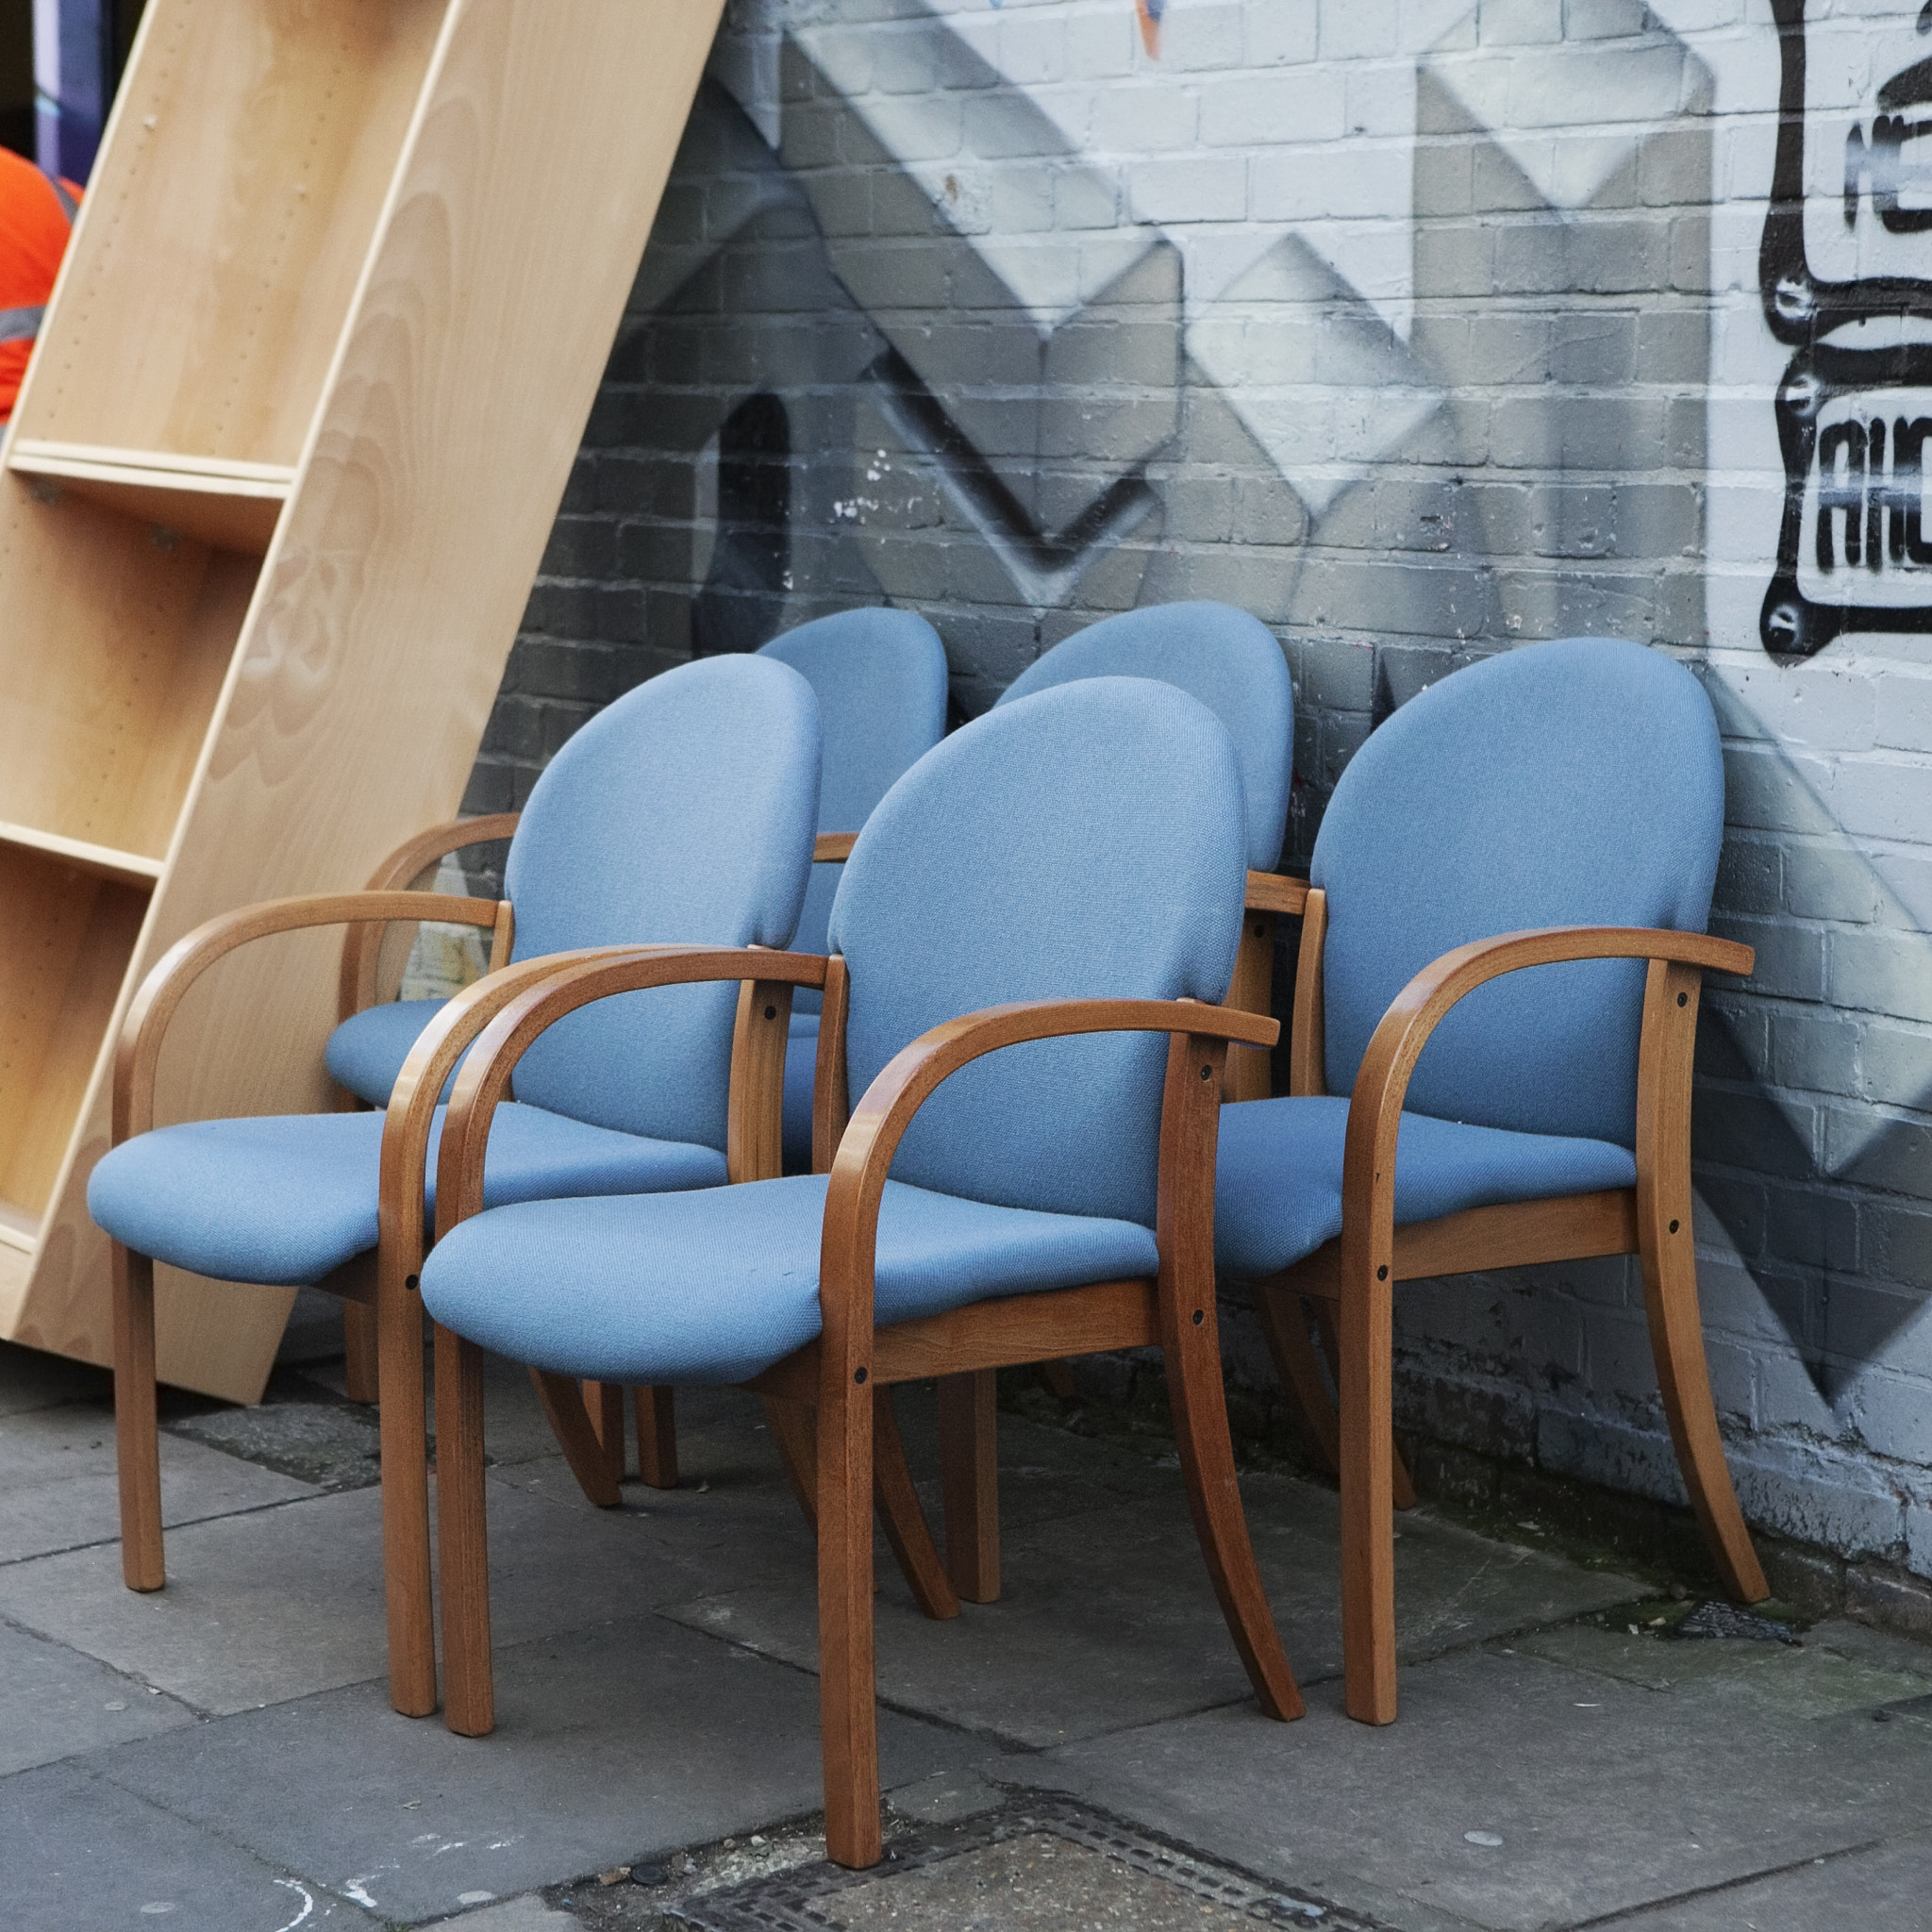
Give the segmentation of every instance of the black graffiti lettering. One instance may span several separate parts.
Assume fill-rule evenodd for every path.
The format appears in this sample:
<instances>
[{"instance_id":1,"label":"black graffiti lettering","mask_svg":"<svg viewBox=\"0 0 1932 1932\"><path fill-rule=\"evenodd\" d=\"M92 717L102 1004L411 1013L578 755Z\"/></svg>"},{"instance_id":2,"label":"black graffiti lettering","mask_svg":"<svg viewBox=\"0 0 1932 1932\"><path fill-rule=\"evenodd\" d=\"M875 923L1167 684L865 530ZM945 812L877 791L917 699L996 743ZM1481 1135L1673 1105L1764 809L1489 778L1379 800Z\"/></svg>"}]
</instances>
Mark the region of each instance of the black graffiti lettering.
<instances>
[{"instance_id":1,"label":"black graffiti lettering","mask_svg":"<svg viewBox=\"0 0 1932 1932\"><path fill-rule=\"evenodd\" d=\"M1843 216L1846 228L1856 227L1864 178L1869 172L1867 160L1868 150L1861 125L1854 124L1846 139L1843 187Z\"/></svg>"},{"instance_id":2,"label":"black graffiti lettering","mask_svg":"<svg viewBox=\"0 0 1932 1932\"><path fill-rule=\"evenodd\" d=\"M1861 562L1861 525L1863 522L1866 441L1863 426L1856 422L1831 425L1821 432L1818 445L1819 489L1816 542L1818 569L1827 575L1836 569L1833 552L1833 515L1844 511L1844 555L1848 566ZM1841 450L1847 458L1843 478L1840 478L1837 458Z\"/></svg>"},{"instance_id":3,"label":"black graffiti lettering","mask_svg":"<svg viewBox=\"0 0 1932 1932\"><path fill-rule=\"evenodd\" d=\"M1932 545L1924 536L1924 446L1932 432L1932 415L1917 415L1908 421L1902 414L1891 427L1891 491L1904 511L1894 510L1891 525L1891 557L1907 564L1932 564Z\"/></svg>"},{"instance_id":4,"label":"black graffiti lettering","mask_svg":"<svg viewBox=\"0 0 1932 1932\"><path fill-rule=\"evenodd\" d=\"M1906 144L1932 133L1932 122L1880 113L1874 118L1869 142L1860 125L1855 124L1846 137L1843 186L1843 211L1846 227L1856 226L1861 191L1868 182L1874 210L1889 233L1913 233L1932 228L1932 207L1901 208L1901 191L1932 195L1932 183L1923 163L1905 155Z\"/></svg>"},{"instance_id":5,"label":"black graffiti lettering","mask_svg":"<svg viewBox=\"0 0 1932 1932\"><path fill-rule=\"evenodd\" d=\"M1866 512L1865 562L1874 575L1883 568L1885 535L1884 522L1887 501L1885 483L1885 458L1888 427L1882 419L1873 419L1868 429L1866 466L1868 484Z\"/></svg>"}]
</instances>

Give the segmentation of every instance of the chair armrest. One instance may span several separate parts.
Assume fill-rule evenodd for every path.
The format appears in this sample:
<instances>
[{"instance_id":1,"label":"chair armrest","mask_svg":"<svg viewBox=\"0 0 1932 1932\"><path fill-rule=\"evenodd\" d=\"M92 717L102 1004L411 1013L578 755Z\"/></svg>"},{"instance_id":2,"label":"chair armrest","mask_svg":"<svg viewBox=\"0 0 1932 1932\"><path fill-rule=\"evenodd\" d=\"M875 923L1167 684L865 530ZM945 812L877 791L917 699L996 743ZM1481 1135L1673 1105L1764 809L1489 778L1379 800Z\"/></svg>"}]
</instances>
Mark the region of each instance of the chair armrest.
<instances>
[{"instance_id":1,"label":"chair armrest","mask_svg":"<svg viewBox=\"0 0 1932 1932\"><path fill-rule=\"evenodd\" d=\"M405 841L381 861L368 880L367 891L403 890L433 861L471 845L501 841L512 838L520 822L520 813L504 813L449 822L428 828Z\"/></svg>"},{"instance_id":2,"label":"chair armrest","mask_svg":"<svg viewBox=\"0 0 1932 1932\"><path fill-rule=\"evenodd\" d=\"M824 986L828 961L821 956L741 948L665 947L619 949L619 957L558 956L525 962L513 971L529 973L509 999L495 1006L452 1093L439 1160L437 1238L481 1209L485 1153L491 1116L505 1095L513 1068L532 1042L558 1020L596 1000L658 987L734 980L783 991L774 1002L774 1039L781 1082L783 1041L791 989ZM410 1079L432 1099L421 1110L425 1136L434 1098L458 1055L443 1055L426 1032L403 1070L390 1110L393 1121ZM458 999L465 1002L502 974L467 990ZM450 1009L446 1008L432 1029L440 1038Z\"/></svg>"},{"instance_id":3,"label":"chair armrest","mask_svg":"<svg viewBox=\"0 0 1932 1932\"><path fill-rule=\"evenodd\" d=\"M445 823L421 832L388 855L373 873L366 891L403 891L432 862L469 845L499 841L514 836L521 815L509 813ZM346 1020L374 1003L385 924L357 924L345 936L339 983L338 1020ZM440 907L436 915L440 923L502 924L502 908L491 922L447 919ZM492 967L506 963L508 942L496 948L504 957L492 960ZM408 917L419 921L426 915L413 910Z\"/></svg>"},{"instance_id":4,"label":"chair armrest","mask_svg":"<svg viewBox=\"0 0 1932 1932\"><path fill-rule=\"evenodd\" d=\"M379 1226L385 1243L395 1234L412 1244L421 1239L423 1191L428 1141L441 1089L457 1060L505 1007L530 989L571 968L625 959L672 948L615 945L539 957L502 968L454 995L422 1031L400 1070L386 1112L380 1154Z\"/></svg>"},{"instance_id":5,"label":"chair armrest","mask_svg":"<svg viewBox=\"0 0 1932 1932\"><path fill-rule=\"evenodd\" d=\"M1310 888L1307 880L1252 871L1246 874L1245 909L1294 916L1303 913Z\"/></svg>"},{"instance_id":6,"label":"chair armrest","mask_svg":"<svg viewBox=\"0 0 1932 1932\"><path fill-rule=\"evenodd\" d=\"M820 1275L826 1376L844 1382L867 1368L873 1324L874 1271L878 1211L891 1158L917 1111L948 1076L987 1053L1033 1041L1107 1032L1168 1032L1187 1041L1214 1042L1205 1073L1210 1101L1218 1108L1220 1064L1228 1041L1271 1048L1279 1037L1279 1023L1269 1017L1188 1000L1065 999L1012 1003L943 1023L904 1048L874 1078L851 1116L832 1166L824 1210ZM1170 1057L1168 1093L1174 1091L1178 1042ZM1170 1138L1163 1106L1163 1169ZM1211 1229L1211 1160L1207 1207ZM1167 1196L1170 1176L1162 1173L1162 1195Z\"/></svg>"},{"instance_id":7,"label":"chair armrest","mask_svg":"<svg viewBox=\"0 0 1932 1932\"><path fill-rule=\"evenodd\" d=\"M152 1126L154 1079L162 1040L187 991L201 974L229 952L266 936L325 925L414 917L417 894L368 891L296 897L265 902L216 917L192 931L167 951L144 978L124 1021L115 1054L111 1138L115 1145ZM446 902L448 916L458 922L489 924L496 918L495 902L450 897Z\"/></svg>"},{"instance_id":8,"label":"chair armrest","mask_svg":"<svg viewBox=\"0 0 1932 1932\"><path fill-rule=\"evenodd\" d=\"M1507 934L1467 944L1441 957L1415 975L1386 1010L1364 1054L1349 1107L1344 1153L1342 1264L1344 1283L1356 1270L1392 1266L1394 1168L1401 1112L1415 1064L1433 1031L1457 1003L1489 980L1534 966L1615 958L1651 961L1653 979L1661 968L1674 967L1746 975L1756 963L1752 947L1715 937L1659 929L1574 926ZM1653 1005L1646 999L1646 1024Z\"/></svg>"},{"instance_id":9,"label":"chair armrest","mask_svg":"<svg viewBox=\"0 0 1932 1932\"><path fill-rule=\"evenodd\" d=\"M857 839L857 833L821 833L815 839L813 863L841 862L848 858Z\"/></svg>"}]
</instances>

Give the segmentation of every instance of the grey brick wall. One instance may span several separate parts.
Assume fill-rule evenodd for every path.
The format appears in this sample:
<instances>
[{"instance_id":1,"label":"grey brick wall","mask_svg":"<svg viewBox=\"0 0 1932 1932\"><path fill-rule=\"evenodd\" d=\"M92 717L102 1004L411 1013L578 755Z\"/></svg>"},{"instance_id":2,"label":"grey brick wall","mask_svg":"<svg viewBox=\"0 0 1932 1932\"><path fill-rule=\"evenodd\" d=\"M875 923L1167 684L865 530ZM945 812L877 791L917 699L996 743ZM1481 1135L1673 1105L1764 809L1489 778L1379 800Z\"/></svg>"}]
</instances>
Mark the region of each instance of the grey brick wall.
<instances>
[{"instance_id":1,"label":"grey brick wall","mask_svg":"<svg viewBox=\"0 0 1932 1932\"><path fill-rule=\"evenodd\" d=\"M825 610L885 599L924 610L947 642L958 716L976 715L1039 650L1108 610L1201 595L1247 607L1280 637L1297 690L1296 774L1284 869L1303 868L1336 776L1382 719L1430 681L1519 641L1586 632L1626 636L1676 654L1705 676L1727 740L1730 826L1716 924L1759 949L1754 980L1708 994L1696 1117L1700 1253L1713 1377L1747 1511L1768 1526L1932 1573L1932 686L1920 633L1841 637L1800 665L1769 658L1757 632L1785 487L1771 400L1790 352L1768 334L1758 274L1776 122L1778 43L1764 0L1171 0L1151 42L1128 0L742 0L730 8L469 790L470 809L513 807L568 732L620 692L709 643L742 646ZM1416 1430L1657 1497L1681 1495L1657 1403L1633 1263L1419 1285L1400 1301L1402 1405ZM1265 1406L1272 1381L1252 1332L1235 1323L1235 1373Z\"/></svg>"}]
</instances>

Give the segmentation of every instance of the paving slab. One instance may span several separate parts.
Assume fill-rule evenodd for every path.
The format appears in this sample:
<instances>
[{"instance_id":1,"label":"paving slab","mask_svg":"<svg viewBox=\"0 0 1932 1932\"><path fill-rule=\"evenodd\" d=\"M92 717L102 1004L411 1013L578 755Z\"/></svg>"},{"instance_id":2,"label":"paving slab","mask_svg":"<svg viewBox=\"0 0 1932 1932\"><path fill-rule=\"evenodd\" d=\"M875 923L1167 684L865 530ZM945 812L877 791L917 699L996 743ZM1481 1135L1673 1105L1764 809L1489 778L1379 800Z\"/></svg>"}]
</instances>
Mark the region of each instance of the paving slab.
<instances>
[{"instance_id":1,"label":"paving slab","mask_svg":"<svg viewBox=\"0 0 1932 1932\"><path fill-rule=\"evenodd\" d=\"M1800 1646L1754 1641L1676 1640L1617 1622L1608 1628L1591 1619L1520 1637L1514 1646L1522 1653L1657 1691L1697 1691L1726 1712L1725 1722L1743 1715L1794 1719L1820 1718L1932 1695L1932 1649L1840 1618L1819 1624L1807 1632Z\"/></svg>"},{"instance_id":2,"label":"paving slab","mask_svg":"<svg viewBox=\"0 0 1932 1932\"><path fill-rule=\"evenodd\" d=\"M991 1606L966 1605L959 1619L936 1624L920 1614L890 1562L878 1568L878 1673L882 1696L968 1728L1039 1748L1249 1698L1251 1692L1206 1575L1176 1469L1158 1501L1119 1504L1008 1532L1003 1539L1003 1599ZM1408 1659L1641 1596L1642 1586L1611 1573L1586 1572L1539 1552L1489 1542L1453 1526L1411 1513L1398 1539L1398 1640ZM1261 1476L1243 1482L1252 1539L1292 1669L1305 1684L1341 1672L1337 1503L1332 1493L1312 1485ZM816 1612L808 1575L707 1595L668 1607L666 1614L808 1669L816 1663Z\"/></svg>"},{"instance_id":3,"label":"paving slab","mask_svg":"<svg viewBox=\"0 0 1932 1932\"><path fill-rule=\"evenodd\" d=\"M1068 1747L1027 1765L1028 1775L1279 1879L1378 1915L1407 1932L1447 1919L1511 1932L1580 1924L1923 1828L1932 1818L1932 1759L1922 1724L1854 1719L1774 1720L1695 1687L1664 1694L1525 1656L1467 1650L1404 1673L1399 1721L1382 1729L1355 1724L1341 1712L1340 1685L1317 1686L1303 1722L1274 1725L1249 1711L1221 1711Z\"/></svg>"},{"instance_id":4,"label":"paving slab","mask_svg":"<svg viewBox=\"0 0 1932 1932\"><path fill-rule=\"evenodd\" d=\"M219 1828L269 1862L322 1876L331 1889L391 1919L411 1924L580 1875L819 1809L822 1800L815 1679L645 1615L497 1651L497 1731L486 1740L455 1738L439 1721L397 1717L377 1686L358 1686L204 1725L111 1753L103 1768L116 1782ZM887 1711L879 1724L883 1778L901 1785L985 1756L984 1744Z\"/></svg>"},{"instance_id":5,"label":"paving slab","mask_svg":"<svg viewBox=\"0 0 1932 1932\"><path fill-rule=\"evenodd\" d=\"M167 1538L169 1585L159 1592L136 1594L122 1586L118 1542L0 1567L0 1615L165 1690L202 1713L227 1714L381 1676L387 1672L378 1491L366 1489L335 1494L305 1490L300 1503L191 1524ZM712 1580L739 1583L795 1571L808 1592L813 1572L810 1542L789 1498L758 1492L791 1542L705 1528L710 1494L675 1492L676 1503L700 1522L678 1547L676 1521L661 1526L651 1506L603 1512L585 1502L559 1457L499 1474L490 1484L492 1611L498 1642L512 1643L682 1598Z\"/></svg>"},{"instance_id":6,"label":"paving slab","mask_svg":"<svg viewBox=\"0 0 1932 1932\"><path fill-rule=\"evenodd\" d=\"M59 1766L17 1775L0 1784L0 1874L5 1874L0 1910L10 1932L125 1932L136 1926L174 1927L182 1932L380 1932L380 1921L298 1875L254 1858L219 1833L192 1824L76 1766Z\"/></svg>"},{"instance_id":7,"label":"paving slab","mask_svg":"<svg viewBox=\"0 0 1932 1932\"><path fill-rule=\"evenodd\" d=\"M0 1563L119 1540L119 1512L112 1411L93 1404L70 1403L0 1416L0 1466L7 1474L0 1487ZM195 1523L314 1494L311 1486L197 1442L164 1434L161 1448L163 1522L167 1526Z\"/></svg>"},{"instance_id":8,"label":"paving slab","mask_svg":"<svg viewBox=\"0 0 1932 1932\"><path fill-rule=\"evenodd\" d=\"M64 1646L0 1623L0 1686L4 1686L5 1723L0 1723L0 1777L129 1740L147 1737L194 1720L194 1714L180 1703Z\"/></svg>"},{"instance_id":9,"label":"paving slab","mask_svg":"<svg viewBox=\"0 0 1932 1932\"><path fill-rule=\"evenodd\" d=\"M1932 1914L1932 1837L1923 1836L1803 1863L1762 1880L1665 1904L1618 1921L1618 1932L1924 1932Z\"/></svg>"}]
</instances>

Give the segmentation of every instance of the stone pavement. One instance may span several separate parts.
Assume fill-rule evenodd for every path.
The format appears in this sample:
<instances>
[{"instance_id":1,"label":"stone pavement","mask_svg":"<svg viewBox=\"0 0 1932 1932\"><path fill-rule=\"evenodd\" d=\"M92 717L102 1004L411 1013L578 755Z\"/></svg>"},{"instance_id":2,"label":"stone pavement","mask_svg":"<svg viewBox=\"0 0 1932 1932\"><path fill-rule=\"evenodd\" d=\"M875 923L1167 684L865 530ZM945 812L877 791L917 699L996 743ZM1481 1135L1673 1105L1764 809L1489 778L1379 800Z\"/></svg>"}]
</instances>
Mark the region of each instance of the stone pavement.
<instances>
[{"instance_id":1,"label":"stone pavement","mask_svg":"<svg viewBox=\"0 0 1932 1932\"><path fill-rule=\"evenodd\" d=\"M1243 1483L1258 1557L1310 1713L1291 1726L1258 1717L1195 1553L1177 1466L1160 1445L1002 1417L1005 1599L929 1624L883 1557L878 1611L882 1754L894 1857L862 1881L824 1869L812 1824L819 1795L811 1550L753 1402L726 1391L680 1395L681 1489L665 1494L628 1484L620 1512L583 1504L519 1374L491 1380L490 1491L500 1727L481 1741L394 1715L385 1694L373 1419L341 1400L337 1366L282 1370L262 1410L173 1400L163 1447L170 1587L144 1598L120 1587L108 1378L24 1350L0 1347L0 1924L9 1932L80 1932L166 1923L202 1932L458 1924L468 1932L701 1925L1191 1930L1257 1924L1420 1932L1613 1925L1624 1932L1917 1932L1932 1925L1932 1650L1840 1620L1779 1641L1673 1640L1670 1582L1570 1559L1536 1524L1500 1541L1423 1510L1404 1518L1398 1545L1404 1705L1397 1725L1371 1731L1341 1713L1335 1496L1318 1484L1261 1472ZM931 1471L930 1397L908 1390L900 1402L914 1465Z\"/></svg>"}]
</instances>

